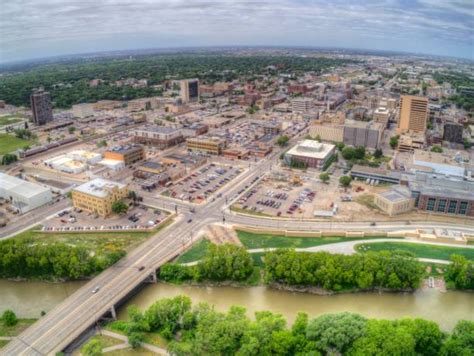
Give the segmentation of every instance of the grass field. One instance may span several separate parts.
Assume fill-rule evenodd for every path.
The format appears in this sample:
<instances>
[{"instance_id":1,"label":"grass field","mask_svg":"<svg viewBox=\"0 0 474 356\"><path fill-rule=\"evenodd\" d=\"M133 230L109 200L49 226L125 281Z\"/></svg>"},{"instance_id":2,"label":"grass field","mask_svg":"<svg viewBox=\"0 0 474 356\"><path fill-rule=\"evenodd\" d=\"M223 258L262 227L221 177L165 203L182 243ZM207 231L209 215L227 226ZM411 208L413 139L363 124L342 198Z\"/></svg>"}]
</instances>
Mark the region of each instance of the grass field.
<instances>
[{"instance_id":1,"label":"grass field","mask_svg":"<svg viewBox=\"0 0 474 356\"><path fill-rule=\"evenodd\" d=\"M114 232L92 233L44 233L36 231L35 228L16 235L15 239L33 239L34 243L40 242L44 244L56 243L60 242L71 245L80 245L98 251L116 249L130 250L141 243L152 234L148 232Z\"/></svg>"},{"instance_id":2,"label":"grass field","mask_svg":"<svg viewBox=\"0 0 474 356\"><path fill-rule=\"evenodd\" d=\"M177 260L178 263L187 263L197 261L203 258L206 252L208 247L208 246L212 243L205 239L202 239L190 249L186 251L183 255L179 256Z\"/></svg>"},{"instance_id":3,"label":"grass field","mask_svg":"<svg viewBox=\"0 0 474 356\"><path fill-rule=\"evenodd\" d=\"M248 249L269 248L304 248L328 244L345 242L355 240L375 239L381 237L361 238L325 237L288 237L280 235L260 234L251 233L237 230L237 235L244 247ZM177 263L185 263L194 262L202 259L206 252L208 247L212 243L207 240L203 239L196 244L177 259ZM257 265L262 265L261 257L265 254L264 253L252 254Z\"/></svg>"},{"instance_id":4,"label":"grass field","mask_svg":"<svg viewBox=\"0 0 474 356\"><path fill-rule=\"evenodd\" d=\"M275 217L272 215L256 211L251 210L249 209L245 209L232 205L230 208L230 210L235 212L238 213L246 214L251 215L266 217Z\"/></svg>"},{"instance_id":5,"label":"grass field","mask_svg":"<svg viewBox=\"0 0 474 356\"><path fill-rule=\"evenodd\" d=\"M3 322L0 322L0 336L15 336L19 334L31 325L37 320L35 319L18 319L18 323L14 326L10 327L3 324Z\"/></svg>"},{"instance_id":6,"label":"grass field","mask_svg":"<svg viewBox=\"0 0 474 356\"><path fill-rule=\"evenodd\" d=\"M153 234L156 233L174 221L170 219L155 230L149 232L131 231L103 232L91 233L64 233L60 232L54 233L45 233L37 231L41 226L30 229L15 236L15 239L32 239L34 243L40 242L44 244L60 242L71 245L80 245L97 251L119 249L129 251L136 247Z\"/></svg>"},{"instance_id":7,"label":"grass field","mask_svg":"<svg viewBox=\"0 0 474 356\"><path fill-rule=\"evenodd\" d=\"M371 238L354 238L332 237L288 237L280 235L262 234L258 234L246 232L239 230L237 230L238 237L242 243L247 249L268 248L305 248L314 246L358 240L367 239L373 239ZM382 238L380 237L372 237L375 238Z\"/></svg>"},{"instance_id":8,"label":"grass field","mask_svg":"<svg viewBox=\"0 0 474 356\"><path fill-rule=\"evenodd\" d=\"M0 134L0 155L4 155L4 154L12 152L19 148L22 148L33 143L33 141L26 140L20 139L12 135L6 134Z\"/></svg>"},{"instance_id":9,"label":"grass field","mask_svg":"<svg viewBox=\"0 0 474 356\"><path fill-rule=\"evenodd\" d=\"M448 260L452 254L456 254L461 255L471 260L474 260L474 249L470 248L453 247L447 246L441 246L424 244L420 244L397 242L384 242L382 243L370 243L358 245L357 250L361 252L369 251L400 250L412 252L417 258L429 258L443 260Z\"/></svg>"},{"instance_id":10,"label":"grass field","mask_svg":"<svg viewBox=\"0 0 474 356\"><path fill-rule=\"evenodd\" d=\"M13 115L2 115L4 116L0 116L0 126L10 125L18 122L22 121L23 118L21 116Z\"/></svg>"},{"instance_id":11,"label":"grass field","mask_svg":"<svg viewBox=\"0 0 474 356\"><path fill-rule=\"evenodd\" d=\"M102 348L106 348L112 346L125 343L123 341L109 336L103 335L93 335L87 342L87 343L93 340L97 340L101 343L102 347ZM83 345L83 347L82 350L84 347Z\"/></svg>"}]
</instances>

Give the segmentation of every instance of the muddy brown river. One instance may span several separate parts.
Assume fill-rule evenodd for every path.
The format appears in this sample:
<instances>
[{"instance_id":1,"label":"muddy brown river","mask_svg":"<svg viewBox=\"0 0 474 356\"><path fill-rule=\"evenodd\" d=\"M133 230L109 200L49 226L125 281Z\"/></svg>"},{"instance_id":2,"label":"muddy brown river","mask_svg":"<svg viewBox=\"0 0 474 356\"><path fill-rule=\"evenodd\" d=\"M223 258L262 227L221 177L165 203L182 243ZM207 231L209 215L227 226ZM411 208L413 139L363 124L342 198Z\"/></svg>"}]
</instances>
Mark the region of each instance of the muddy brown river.
<instances>
[{"instance_id":1,"label":"muddy brown river","mask_svg":"<svg viewBox=\"0 0 474 356\"><path fill-rule=\"evenodd\" d=\"M407 316L424 318L438 322L442 329L448 331L452 329L458 320L463 319L474 320L474 293L454 291L442 292L432 289L420 290L413 294L383 293L362 293L321 296L270 289L263 286L243 288L223 287L202 287L160 283L148 285L118 310L119 318L126 318L126 307L132 303L144 309L158 299L183 294L189 296L194 303L205 302L214 305L216 309L224 311L234 304L246 307L250 316L257 310L270 310L284 315L291 324L299 311L307 312L311 318L326 313L347 311L359 313L367 317L392 319ZM8 308L12 309L21 317L39 317L42 310L48 311L81 286L84 282L72 282L57 284L34 282L15 282L0 280L0 312Z\"/></svg>"}]
</instances>

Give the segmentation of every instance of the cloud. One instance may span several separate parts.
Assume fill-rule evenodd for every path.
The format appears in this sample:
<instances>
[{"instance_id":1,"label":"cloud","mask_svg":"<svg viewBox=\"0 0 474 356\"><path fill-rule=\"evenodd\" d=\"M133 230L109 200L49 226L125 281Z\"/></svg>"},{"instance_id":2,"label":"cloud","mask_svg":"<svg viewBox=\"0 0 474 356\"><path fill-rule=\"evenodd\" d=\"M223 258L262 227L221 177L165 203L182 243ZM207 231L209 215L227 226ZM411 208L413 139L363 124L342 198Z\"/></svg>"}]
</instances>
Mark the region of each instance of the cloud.
<instances>
[{"instance_id":1,"label":"cloud","mask_svg":"<svg viewBox=\"0 0 474 356\"><path fill-rule=\"evenodd\" d=\"M474 37L473 32L474 2L459 0L383 0L353 1L349 6L345 0L324 1L320 0L155 0L10 0L3 3L0 12L0 62L52 55L114 49L245 44L254 45L290 45L355 47L416 51L473 58Z\"/></svg>"}]
</instances>

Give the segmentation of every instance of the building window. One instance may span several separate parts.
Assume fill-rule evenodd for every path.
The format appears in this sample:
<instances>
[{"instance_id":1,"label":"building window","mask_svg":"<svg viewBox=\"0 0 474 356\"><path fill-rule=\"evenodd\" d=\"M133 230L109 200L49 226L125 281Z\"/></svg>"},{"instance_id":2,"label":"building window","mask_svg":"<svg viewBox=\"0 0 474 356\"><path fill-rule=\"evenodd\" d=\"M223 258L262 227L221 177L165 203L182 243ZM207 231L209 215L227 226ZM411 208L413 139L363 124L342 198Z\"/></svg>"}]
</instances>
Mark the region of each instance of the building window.
<instances>
[{"instance_id":1,"label":"building window","mask_svg":"<svg viewBox=\"0 0 474 356\"><path fill-rule=\"evenodd\" d=\"M426 210L430 211L434 211L434 208L436 200L435 198L429 198L428 201Z\"/></svg>"},{"instance_id":2,"label":"building window","mask_svg":"<svg viewBox=\"0 0 474 356\"><path fill-rule=\"evenodd\" d=\"M451 201L449 202L448 213L453 214L455 214L457 209L457 206L458 202L456 201Z\"/></svg>"},{"instance_id":3,"label":"building window","mask_svg":"<svg viewBox=\"0 0 474 356\"><path fill-rule=\"evenodd\" d=\"M466 215L467 211L468 203L467 201L461 201L459 210L459 214L464 215Z\"/></svg>"},{"instance_id":4,"label":"building window","mask_svg":"<svg viewBox=\"0 0 474 356\"><path fill-rule=\"evenodd\" d=\"M437 211L439 212L444 212L445 210L447 201L444 199L441 200L440 199L438 204Z\"/></svg>"}]
</instances>

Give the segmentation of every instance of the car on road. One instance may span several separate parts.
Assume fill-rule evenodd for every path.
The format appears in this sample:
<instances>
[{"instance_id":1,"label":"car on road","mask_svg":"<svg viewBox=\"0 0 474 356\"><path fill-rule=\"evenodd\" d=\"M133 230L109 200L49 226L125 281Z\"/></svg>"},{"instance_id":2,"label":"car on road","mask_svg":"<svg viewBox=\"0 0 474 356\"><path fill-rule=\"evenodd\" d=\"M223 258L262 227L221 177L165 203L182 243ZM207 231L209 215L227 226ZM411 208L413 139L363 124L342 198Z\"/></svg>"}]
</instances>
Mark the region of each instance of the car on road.
<instances>
[{"instance_id":1,"label":"car on road","mask_svg":"<svg viewBox=\"0 0 474 356\"><path fill-rule=\"evenodd\" d=\"M138 268L138 271L143 271L145 268L145 266L142 266Z\"/></svg>"},{"instance_id":2,"label":"car on road","mask_svg":"<svg viewBox=\"0 0 474 356\"><path fill-rule=\"evenodd\" d=\"M192 221L192 219L190 219L186 222L189 223L193 222Z\"/></svg>"},{"instance_id":3,"label":"car on road","mask_svg":"<svg viewBox=\"0 0 474 356\"><path fill-rule=\"evenodd\" d=\"M92 294L96 294L100 289L100 286L96 286L92 291Z\"/></svg>"}]
</instances>

